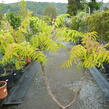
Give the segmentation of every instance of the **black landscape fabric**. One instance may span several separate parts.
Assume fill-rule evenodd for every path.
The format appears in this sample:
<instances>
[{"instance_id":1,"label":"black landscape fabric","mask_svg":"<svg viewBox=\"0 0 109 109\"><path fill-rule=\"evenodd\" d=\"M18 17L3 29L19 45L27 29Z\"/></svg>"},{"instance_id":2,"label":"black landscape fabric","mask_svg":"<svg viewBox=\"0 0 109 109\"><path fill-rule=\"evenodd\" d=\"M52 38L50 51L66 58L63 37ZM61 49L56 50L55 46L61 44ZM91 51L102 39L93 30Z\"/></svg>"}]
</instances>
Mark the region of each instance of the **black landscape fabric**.
<instances>
[{"instance_id":1,"label":"black landscape fabric","mask_svg":"<svg viewBox=\"0 0 109 109\"><path fill-rule=\"evenodd\" d=\"M3 105L8 105L21 104L24 100L24 99L26 96L28 91L32 84L33 80L33 79L35 75L39 70L40 66L38 63L34 62L32 63L26 68L24 73L18 82L16 86L11 89L10 92L9 96L4 100Z\"/></svg>"}]
</instances>

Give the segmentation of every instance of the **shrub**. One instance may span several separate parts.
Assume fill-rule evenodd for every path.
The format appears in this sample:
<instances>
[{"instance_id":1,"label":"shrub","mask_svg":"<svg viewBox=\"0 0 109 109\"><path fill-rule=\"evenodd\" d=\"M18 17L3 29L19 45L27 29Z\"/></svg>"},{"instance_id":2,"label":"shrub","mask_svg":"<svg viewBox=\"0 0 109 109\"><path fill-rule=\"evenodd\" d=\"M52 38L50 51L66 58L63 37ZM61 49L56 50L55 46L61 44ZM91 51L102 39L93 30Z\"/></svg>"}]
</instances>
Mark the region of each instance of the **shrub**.
<instances>
[{"instance_id":1,"label":"shrub","mask_svg":"<svg viewBox=\"0 0 109 109\"><path fill-rule=\"evenodd\" d=\"M102 42L103 41L104 43L104 41L108 42L109 40L109 9L108 11L100 12L90 15L92 16L87 17L86 22L88 28L88 32L89 30L90 32L94 31L98 32L99 36L99 40Z\"/></svg>"},{"instance_id":2,"label":"shrub","mask_svg":"<svg viewBox=\"0 0 109 109\"><path fill-rule=\"evenodd\" d=\"M92 68L96 66L98 67L102 66L102 65L104 62L109 63L109 51L106 49L109 45L109 43L104 45L99 43L99 42L96 41L97 35L97 33L95 32L90 32L92 33L87 33L83 34L82 39L82 43L81 45L77 45L73 46L70 52L70 55L68 61L67 59L67 63L66 61L64 65L65 66L69 67L73 65L71 64L77 64L77 66L81 68L81 67L86 68Z\"/></svg>"},{"instance_id":3,"label":"shrub","mask_svg":"<svg viewBox=\"0 0 109 109\"><path fill-rule=\"evenodd\" d=\"M60 15L56 18L55 25L57 28L65 26L68 20L68 17L71 15L67 14L64 14Z\"/></svg>"},{"instance_id":4,"label":"shrub","mask_svg":"<svg viewBox=\"0 0 109 109\"><path fill-rule=\"evenodd\" d=\"M88 5L90 8L91 14L92 12L93 14L94 10L99 10L102 5L102 2L97 2L91 1L93 2L89 2Z\"/></svg>"},{"instance_id":5,"label":"shrub","mask_svg":"<svg viewBox=\"0 0 109 109\"><path fill-rule=\"evenodd\" d=\"M3 18L3 14L0 13L0 23L1 25L1 21Z\"/></svg>"},{"instance_id":6,"label":"shrub","mask_svg":"<svg viewBox=\"0 0 109 109\"><path fill-rule=\"evenodd\" d=\"M53 24L52 23L52 19L48 16L41 16L40 19L41 19L47 23L49 25Z\"/></svg>"},{"instance_id":7,"label":"shrub","mask_svg":"<svg viewBox=\"0 0 109 109\"><path fill-rule=\"evenodd\" d=\"M21 24L21 18L18 14L14 13L8 13L7 16L8 20L10 24L13 28L13 29L17 29Z\"/></svg>"},{"instance_id":8,"label":"shrub","mask_svg":"<svg viewBox=\"0 0 109 109\"><path fill-rule=\"evenodd\" d=\"M71 19L71 29L76 30L83 32L87 31L86 30L85 18L88 16L87 13L83 12L80 12L76 15L78 16L73 16Z\"/></svg>"}]
</instances>

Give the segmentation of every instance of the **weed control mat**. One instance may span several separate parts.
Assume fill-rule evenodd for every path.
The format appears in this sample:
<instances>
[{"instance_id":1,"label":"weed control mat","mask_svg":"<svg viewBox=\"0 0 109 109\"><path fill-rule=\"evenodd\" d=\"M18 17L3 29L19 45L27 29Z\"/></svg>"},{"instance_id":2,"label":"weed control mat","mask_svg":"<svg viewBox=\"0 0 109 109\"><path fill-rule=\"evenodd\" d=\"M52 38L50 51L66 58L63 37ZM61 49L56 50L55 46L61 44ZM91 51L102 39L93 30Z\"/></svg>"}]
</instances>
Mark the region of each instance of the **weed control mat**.
<instances>
[{"instance_id":1,"label":"weed control mat","mask_svg":"<svg viewBox=\"0 0 109 109\"><path fill-rule=\"evenodd\" d=\"M8 105L21 104L24 100L24 99L26 96L29 89L30 88L33 81L33 79L35 75L39 70L40 67L38 63L34 62L32 63L25 69L24 73L18 82L16 86L15 86L11 89L9 94L7 98L3 101L3 105Z\"/></svg>"},{"instance_id":2,"label":"weed control mat","mask_svg":"<svg viewBox=\"0 0 109 109\"><path fill-rule=\"evenodd\" d=\"M105 97L106 97L107 100L109 100L109 83L101 72L98 71L97 68L91 68L93 69L89 69L89 70L91 74L95 79L97 83L103 92Z\"/></svg>"}]
</instances>

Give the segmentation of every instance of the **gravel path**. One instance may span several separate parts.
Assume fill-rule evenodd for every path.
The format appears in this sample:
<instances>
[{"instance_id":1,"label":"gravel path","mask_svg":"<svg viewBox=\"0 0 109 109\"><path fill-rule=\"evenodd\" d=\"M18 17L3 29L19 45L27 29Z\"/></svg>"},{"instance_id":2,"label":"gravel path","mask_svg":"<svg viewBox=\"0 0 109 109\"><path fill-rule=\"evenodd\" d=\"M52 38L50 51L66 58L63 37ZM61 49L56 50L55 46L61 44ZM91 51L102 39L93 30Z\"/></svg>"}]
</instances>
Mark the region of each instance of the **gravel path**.
<instances>
[{"instance_id":1,"label":"gravel path","mask_svg":"<svg viewBox=\"0 0 109 109\"><path fill-rule=\"evenodd\" d=\"M49 55L48 63L46 65L47 76L48 76L51 88L56 97L58 98L61 103L65 105L69 103L69 101L71 101L74 96L73 90L78 90L81 86L81 90L78 98L75 104L68 109L109 109L109 104L105 102L105 100L102 93L96 83L93 79L89 74L88 72L86 73L85 74L83 69L79 70L76 67L76 65L73 65L71 68L67 69L63 69L61 68L61 64L67 59L68 55L66 51L65 50L61 50L60 52L52 54L51 52ZM33 81L33 83L23 104L17 106L4 108L7 109L59 109L59 107L53 102L51 98L48 94L41 74L43 74L40 72L38 73L37 73ZM81 82L81 78L85 75L85 79Z\"/></svg>"}]
</instances>

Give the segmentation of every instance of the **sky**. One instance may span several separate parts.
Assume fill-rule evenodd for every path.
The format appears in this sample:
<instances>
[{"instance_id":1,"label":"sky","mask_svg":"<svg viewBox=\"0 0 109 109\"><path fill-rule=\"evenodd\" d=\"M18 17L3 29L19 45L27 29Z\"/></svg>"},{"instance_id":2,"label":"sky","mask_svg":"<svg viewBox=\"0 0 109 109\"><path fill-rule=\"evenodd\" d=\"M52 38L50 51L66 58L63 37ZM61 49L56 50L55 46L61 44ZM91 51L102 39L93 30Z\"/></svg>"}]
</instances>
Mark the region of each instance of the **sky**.
<instances>
[{"instance_id":1,"label":"sky","mask_svg":"<svg viewBox=\"0 0 109 109\"><path fill-rule=\"evenodd\" d=\"M67 3L68 0L24 0L26 1L30 1L43 2L58 2ZM14 3L19 1L21 0L0 0L0 2L4 1L4 3ZM102 0L105 2L109 2L109 0ZM99 0L97 1L102 1L100 0Z\"/></svg>"}]
</instances>

